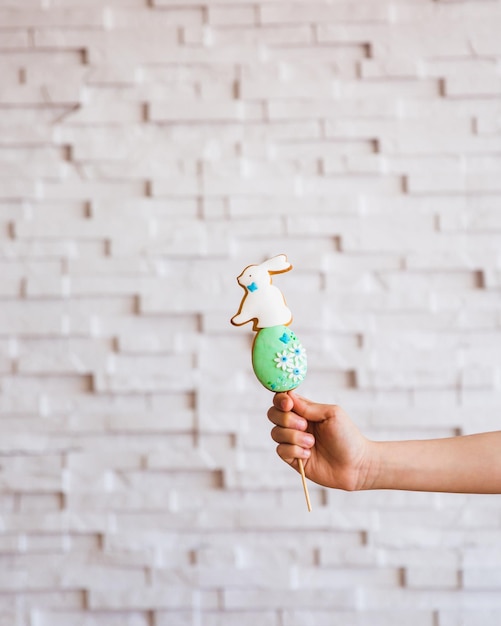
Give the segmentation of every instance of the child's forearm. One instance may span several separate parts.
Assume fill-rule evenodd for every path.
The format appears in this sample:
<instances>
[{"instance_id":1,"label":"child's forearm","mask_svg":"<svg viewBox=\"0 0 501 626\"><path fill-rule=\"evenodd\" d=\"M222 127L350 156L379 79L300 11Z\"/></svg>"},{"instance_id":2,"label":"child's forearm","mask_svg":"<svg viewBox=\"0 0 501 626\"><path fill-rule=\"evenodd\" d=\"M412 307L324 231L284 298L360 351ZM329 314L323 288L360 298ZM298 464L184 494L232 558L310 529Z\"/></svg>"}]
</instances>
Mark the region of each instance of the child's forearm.
<instances>
[{"instance_id":1,"label":"child's forearm","mask_svg":"<svg viewBox=\"0 0 501 626\"><path fill-rule=\"evenodd\" d=\"M464 493L501 493L501 431L443 439L387 442L373 442L374 461L370 474L367 478L366 487L372 489L391 489Z\"/></svg>"}]
</instances>

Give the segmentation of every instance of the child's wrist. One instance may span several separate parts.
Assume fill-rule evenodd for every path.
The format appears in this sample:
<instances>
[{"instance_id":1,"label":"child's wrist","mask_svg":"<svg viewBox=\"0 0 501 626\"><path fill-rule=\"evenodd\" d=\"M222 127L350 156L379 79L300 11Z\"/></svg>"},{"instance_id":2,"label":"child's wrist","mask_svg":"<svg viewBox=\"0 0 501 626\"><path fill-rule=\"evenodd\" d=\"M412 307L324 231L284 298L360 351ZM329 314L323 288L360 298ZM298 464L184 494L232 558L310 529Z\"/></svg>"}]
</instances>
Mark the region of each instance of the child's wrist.
<instances>
[{"instance_id":1,"label":"child's wrist","mask_svg":"<svg viewBox=\"0 0 501 626\"><path fill-rule=\"evenodd\" d=\"M385 488L383 476L384 465L383 460L384 456L383 451L383 443L367 440L366 448L366 452L364 456L364 463L360 470L359 490L368 490L381 489Z\"/></svg>"}]
</instances>

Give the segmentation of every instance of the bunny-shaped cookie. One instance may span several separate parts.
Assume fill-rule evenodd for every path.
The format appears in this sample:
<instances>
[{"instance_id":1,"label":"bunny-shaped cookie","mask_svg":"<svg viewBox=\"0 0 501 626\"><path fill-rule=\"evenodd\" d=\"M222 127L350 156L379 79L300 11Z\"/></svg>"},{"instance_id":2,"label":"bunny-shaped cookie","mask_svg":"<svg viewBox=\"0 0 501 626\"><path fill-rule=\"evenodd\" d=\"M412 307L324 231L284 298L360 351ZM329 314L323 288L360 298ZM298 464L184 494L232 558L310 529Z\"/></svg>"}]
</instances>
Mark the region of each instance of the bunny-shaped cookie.
<instances>
[{"instance_id":1,"label":"bunny-shaped cookie","mask_svg":"<svg viewBox=\"0 0 501 626\"><path fill-rule=\"evenodd\" d=\"M280 325L288 325L292 320L292 315L280 290L271 283L271 275L289 271L293 267L288 261L286 255L282 254L260 263L246 267L236 280L244 288L245 294L241 302L239 310L231 320L232 324L239 326L253 320L253 330Z\"/></svg>"}]
</instances>

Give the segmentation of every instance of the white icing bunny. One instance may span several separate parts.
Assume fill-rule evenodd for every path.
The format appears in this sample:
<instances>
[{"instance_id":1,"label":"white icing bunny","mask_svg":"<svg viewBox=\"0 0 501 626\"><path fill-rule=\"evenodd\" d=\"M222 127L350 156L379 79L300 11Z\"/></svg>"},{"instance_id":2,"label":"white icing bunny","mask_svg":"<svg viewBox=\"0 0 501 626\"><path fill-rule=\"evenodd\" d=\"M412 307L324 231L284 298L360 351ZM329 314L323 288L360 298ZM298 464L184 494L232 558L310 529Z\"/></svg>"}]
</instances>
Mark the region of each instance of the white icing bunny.
<instances>
[{"instance_id":1,"label":"white icing bunny","mask_svg":"<svg viewBox=\"0 0 501 626\"><path fill-rule=\"evenodd\" d=\"M253 321L253 330L281 325L289 325L292 319L292 315L281 292L276 286L272 285L271 275L286 272L293 268L288 261L286 255L282 254L267 260L262 263L246 267L236 280L244 288L245 294L242 300L237 314L231 319L231 323L238 326Z\"/></svg>"}]
</instances>

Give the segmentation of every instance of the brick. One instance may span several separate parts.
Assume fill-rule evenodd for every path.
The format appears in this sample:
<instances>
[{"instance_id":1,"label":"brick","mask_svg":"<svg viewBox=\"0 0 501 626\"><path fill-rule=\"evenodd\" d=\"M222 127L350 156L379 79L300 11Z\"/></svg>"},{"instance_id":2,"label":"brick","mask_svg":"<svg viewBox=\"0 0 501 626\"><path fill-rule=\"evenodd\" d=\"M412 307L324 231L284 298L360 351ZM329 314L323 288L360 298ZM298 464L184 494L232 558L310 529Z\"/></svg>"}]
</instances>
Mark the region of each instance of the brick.
<instances>
[{"instance_id":1,"label":"brick","mask_svg":"<svg viewBox=\"0 0 501 626\"><path fill-rule=\"evenodd\" d=\"M445 79L445 92L448 97L460 97L476 95L481 96L498 96L501 92L501 77L494 67L482 71L475 67L475 71L469 73L465 72L460 75L453 76Z\"/></svg>"},{"instance_id":2,"label":"brick","mask_svg":"<svg viewBox=\"0 0 501 626\"><path fill-rule=\"evenodd\" d=\"M336 196L340 195L344 196L352 193L361 192L368 195L382 195L387 196L398 195L402 188L402 181L400 177L394 176L373 176L355 175L343 177L334 175L323 177L304 177L300 179L297 186L300 194L306 195L321 193Z\"/></svg>"},{"instance_id":3,"label":"brick","mask_svg":"<svg viewBox=\"0 0 501 626\"><path fill-rule=\"evenodd\" d=\"M5 84L16 84L20 82L21 78L21 72L20 68L17 64L13 63L4 62L0 64L0 68L4 77Z\"/></svg>"},{"instance_id":4,"label":"brick","mask_svg":"<svg viewBox=\"0 0 501 626\"><path fill-rule=\"evenodd\" d=\"M66 276L41 276L27 278L24 282L23 291L28 298L45 298L49 297L57 299L60 298L67 298L70 293L70 286Z\"/></svg>"},{"instance_id":5,"label":"brick","mask_svg":"<svg viewBox=\"0 0 501 626\"><path fill-rule=\"evenodd\" d=\"M29 105L67 105L74 106L79 104L81 100L81 87L75 82L72 83L58 84L54 83L41 86L33 85L26 85L12 86L5 89L0 92L0 104L7 106L18 105L16 106Z\"/></svg>"},{"instance_id":6,"label":"brick","mask_svg":"<svg viewBox=\"0 0 501 626\"><path fill-rule=\"evenodd\" d=\"M258 623L263 626L278 626L279 622L278 617L275 611L238 611L214 610L201 613L197 611L192 612L170 611L157 611L155 614L156 626L168 626L174 622L179 626L190 626L194 620L201 618L206 626L232 626L236 620L243 626L251 626L256 623Z\"/></svg>"},{"instance_id":7,"label":"brick","mask_svg":"<svg viewBox=\"0 0 501 626\"><path fill-rule=\"evenodd\" d=\"M219 26L240 25L255 24L257 20L257 14L256 9L252 6L208 6L208 24Z\"/></svg>"},{"instance_id":8,"label":"brick","mask_svg":"<svg viewBox=\"0 0 501 626\"><path fill-rule=\"evenodd\" d=\"M405 569L404 576L405 586L414 589L459 589L461 580L458 570L439 567L428 568L424 567L410 567Z\"/></svg>"},{"instance_id":9,"label":"brick","mask_svg":"<svg viewBox=\"0 0 501 626\"><path fill-rule=\"evenodd\" d=\"M501 132L501 114L497 114L477 116L475 123L475 127L476 131L480 134L486 134L497 133Z\"/></svg>"},{"instance_id":10,"label":"brick","mask_svg":"<svg viewBox=\"0 0 501 626\"><path fill-rule=\"evenodd\" d=\"M34 610L32 614L33 618L39 626L63 626L70 623L76 626L148 626L149 619L145 613L134 612L125 615L123 614L113 615L108 612L68 611L53 611L48 609L46 610Z\"/></svg>"},{"instance_id":11,"label":"brick","mask_svg":"<svg viewBox=\"0 0 501 626\"><path fill-rule=\"evenodd\" d=\"M162 610L155 611L155 618L156 626L167 626L172 623L173 618L178 626L190 626L195 620L199 619L201 614L198 609L191 610L189 609L174 609L170 611L162 609ZM211 620L212 613L204 612L204 620L208 624L210 618ZM216 617L219 618L221 613L215 612Z\"/></svg>"},{"instance_id":12,"label":"brick","mask_svg":"<svg viewBox=\"0 0 501 626\"><path fill-rule=\"evenodd\" d=\"M86 77L86 84L91 85L115 85L125 86L134 85L138 80L139 73L138 68L120 60L116 60L106 64L101 64L87 68ZM92 114L98 119L99 113L97 109ZM126 109L124 105L124 116ZM115 104L119 104L117 101Z\"/></svg>"},{"instance_id":13,"label":"brick","mask_svg":"<svg viewBox=\"0 0 501 626\"><path fill-rule=\"evenodd\" d=\"M422 22L426 23L430 20L437 19L443 20L448 19L460 25L464 19L482 18L487 16L492 17L499 15L499 7L480 4L471 6L469 3L462 3L448 2L446 0L436 4L422 5L418 3L404 3L393 6L393 18L398 22Z\"/></svg>"},{"instance_id":14,"label":"brick","mask_svg":"<svg viewBox=\"0 0 501 626\"><path fill-rule=\"evenodd\" d=\"M172 27L173 24L185 26L203 23L204 16L202 8L192 4L182 8L182 3L169 7L167 11L157 10L145 10L144 4L137 2L129 2L128 5L118 2L114 2L115 6L111 6L108 11L107 16L108 22L112 30L132 30L138 26L143 31L153 31Z\"/></svg>"},{"instance_id":15,"label":"brick","mask_svg":"<svg viewBox=\"0 0 501 626\"><path fill-rule=\"evenodd\" d=\"M499 552L497 548L493 546L489 547L471 548L466 548L463 552L462 563L465 569L479 570L484 567L486 572L490 572L491 568L495 571L497 564L497 557L499 556Z\"/></svg>"},{"instance_id":16,"label":"brick","mask_svg":"<svg viewBox=\"0 0 501 626\"><path fill-rule=\"evenodd\" d=\"M401 116L408 117L412 119L418 118L427 118L444 115L447 119L447 111L453 111L455 116L462 118L471 118L495 115L497 108L495 99L489 98L471 97L473 98L448 98L419 100L403 98L399 101L399 110ZM446 72L451 70L444 70Z\"/></svg>"},{"instance_id":17,"label":"brick","mask_svg":"<svg viewBox=\"0 0 501 626\"><path fill-rule=\"evenodd\" d=\"M159 450L148 454L146 461L147 467L153 469L173 469L180 468L184 469L219 468L235 463L236 452L228 437L219 437L213 438L203 437L199 449L193 449L191 440L188 438L184 445L176 445L176 441L170 449L168 454Z\"/></svg>"},{"instance_id":18,"label":"brick","mask_svg":"<svg viewBox=\"0 0 501 626\"><path fill-rule=\"evenodd\" d=\"M13 298L19 297L23 290L22 286L22 282L21 278L10 276L3 279L0 288L0 296L4 297Z\"/></svg>"},{"instance_id":19,"label":"brick","mask_svg":"<svg viewBox=\"0 0 501 626\"><path fill-rule=\"evenodd\" d=\"M43 98L43 102L54 104L59 103L63 104L80 103L84 95L83 85L88 71L79 52L71 52L65 51L58 54L48 54L45 63L35 57L21 58L19 62L22 69L23 84L26 85L28 94L32 92L36 94L38 89ZM55 75L66 76L65 84L61 85L54 80Z\"/></svg>"},{"instance_id":20,"label":"brick","mask_svg":"<svg viewBox=\"0 0 501 626\"><path fill-rule=\"evenodd\" d=\"M489 233L498 231L500 226L495 207L495 198L486 197L479 197L475 202L475 208L469 201L460 206L459 210L453 211L444 210L440 212L440 229L451 234L460 232L470 231L481 233L486 236L482 241L490 250L495 241L496 235L489 237ZM465 239L462 243L465 248L469 245Z\"/></svg>"},{"instance_id":21,"label":"brick","mask_svg":"<svg viewBox=\"0 0 501 626\"><path fill-rule=\"evenodd\" d=\"M180 66L152 66L141 67L141 77L144 88L148 89L149 99L158 100L162 96L164 100L168 99L169 93L165 88L176 89L175 93L194 96L198 94L204 95L204 88L214 85L220 85L219 97L224 94L226 98L233 99L234 95L233 90L235 81L238 75L238 68L232 62L213 64L188 64Z\"/></svg>"},{"instance_id":22,"label":"brick","mask_svg":"<svg viewBox=\"0 0 501 626\"><path fill-rule=\"evenodd\" d=\"M67 536L63 533L59 535L39 535L35 534L25 536L24 551L35 554L40 553L46 554L63 553L68 551L69 546L77 551L82 550L96 550L98 543L96 537L90 536L74 537L69 541Z\"/></svg>"},{"instance_id":23,"label":"brick","mask_svg":"<svg viewBox=\"0 0 501 626\"><path fill-rule=\"evenodd\" d=\"M463 77L469 77L477 73L481 76L495 76L496 72L495 65L492 60L466 56L468 57L450 58L441 58L430 60L423 59L420 64L420 70L422 75L437 77L445 80L452 79L460 79Z\"/></svg>"},{"instance_id":24,"label":"brick","mask_svg":"<svg viewBox=\"0 0 501 626\"><path fill-rule=\"evenodd\" d=\"M375 214L366 217L360 224L360 228L355 231L345 232L342 243L343 250L355 252L363 241L363 246L366 251L379 252L396 252L405 248L408 253L421 247L419 242L421 238L429 239L430 235L433 231L433 221L430 216L413 214L412 220L413 224L411 238L409 228L409 221L404 216L395 214L391 220L391 229L381 219Z\"/></svg>"},{"instance_id":25,"label":"brick","mask_svg":"<svg viewBox=\"0 0 501 626\"><path fill-rule=\"evenodd\" d=\"M158 8L162 10L169 9L172 5L172 0L153 0L153 6ZM248 0L222 0L217 4L224 5L248 5ZM176 6L192 6L192 0L177 0ZM268 2L273 0L263 0L263 2Z\"/></svg>"},{"instance_id":26,"label":"brick","mask_svg":"<svg viewBox=\"0 0 501 626\"><path fill-rule=\"evenodd\" d=\"M63 332L63 313L62 309L59 305L52 302L31 302L20 305L15 301L7 301L2 303L0 314L0 324L3 334L7 335L11 334L30 334L61 335Z\"/></svg>"},{"instance_id":27,"label":"brick","mask_svg":"<svg viewBox=\"0 0 501 626\"><path fill-rule=\"evenodd\" d=\"M19 371L25 373L48 373L91 372L96 368L102 365L107 355L111 350L111 343L106 341L71 338L62 340L45 340L35 341L25 340L20 343L19 354L17 361Z\"/></svg>"},{"instance_id":28,"label":"brick","mask_svg":"<svg viewBox=\"0 0 501 626\"><path fill-rule=\"evenodd\" d=\"M83 609L85 600L83 591L74 590L62 590L57 593L49 590L44 591L28 592L23 593L23 606L28 610L49 608L52 610L61 610L78 611Z\"/></svg>"},{"instance_id":29,"label":"brick","mask_svg":"<svg viewBox=\"0 0 501 626\"><path fill-rule=\"evenodd\" d=\"M383 611L371 610L340 611L306 610L285 610L285 618L290 626L329 626L333 620L341 621L346 626L399 626L403 621L410 626L434 626L435 620L433 612L425 610L414 611L409 615L408 611L388 610Z\"/></svg>"},{"instance_id":30,"label":"brick","mask_svg":"<svg viewBox=\"0 0 501 626\"><path fill-rule=\"evenodd\" d=\"M93 387L99 393L154 393L176 391L191 391L195 388L193 372L182 372L173 377L164 376L146 377L139 374L133 375L117 375L113 376L104 374L98 374L93 376Z\"/></svg>"},{"instance_id":31,"label":"brick","mask_svg":"<svg viewBox=\"0 0 501 626\"><path fill-rule=\"evenodd\" d=\"M301 588L316 589L328 588L337 589L342 588L379 587L384 594L384 588L399 586L400 582L400 573L397 569L378 567L362 567L359 566L347 568L339 567L334 568L310 569L303 568L298 575Z\"/></svg>"},{"instance_id":32,"label":"brick","mask_svg":"<svg viewBox=\"0 0 501 626\"><path fill-rule=\"evenodd\" d=\"M500 22L499 15L497 14L488 19L476 20L471 24L470 39L473 50L476 55L499 55L501 48L499 40L495 36L495 29L499 28Z\"/></svg>"},{"instance_id":33,"label":"brick","mask_svg":"<svg viewBox=\"0 0 501 626\"><path fill-rule=\"evenodd\" d=\"M0 141L1 145L10 146L14 146L19 145L23 147L27 145L44 145L52 141L54 133L53 129L42 124L24 125L18 123L13 125L7 126L2 125L2 132Z\"/></svg>"},{"instance_id":34,"label":"brick","mask_svg":"<svg viewBox=\"0 0 501 626\"><path fill-rule=\"evenodd\" d=\"M69 219L49 222L36 218L29 220L16 222L15 227L15 236L21 238L79 238L102 239L111 237L116 233L123 231L123 224L118 219L102 221L91 219ZM149 226L147 220L137 219L134 226L136 230L147 234L149 231Z\"/></svg>"},{"instance_id":35,"label":"brick","mask_svg":"<svg viewBox=\"0 0 501 626\"><path fill-rule=\"evenodd\" d=\"M224 591L223 598L224 607L230 610L269 609L276 609L286 606L290 609L297 608L304 608L317 609L321 608L350 610L355 608L357 600L356 590L350 589L337 590L325 589L316 590L304 589L298 595L297 590L284 588L285 589L271 590L265 589L258 591L250 590L228 589Z\"/></svg>"},{"instance_id":36,"label":"brick","mask_svg":"<svg viewBox=\"0 0 501 626\"><path fill-rule=\"evenodd\" d=\"M260 45L273 46L273 51L284 50L283 46L295 46L287 50L294 50L296 46L304 45L306 50L312 50L307 46L313 42L313 35L310 25L281 25L279 29L272 25L268 26L264 25L260 25L259 27L243 25L239 26L211 26L208 31L211 42L217 46L232 46L244 42L248 45ZM271 52L270 58L274 56Z\"/></svg>"},{"instance_id":37,"label":"brick","mask_svg":"<svg viewBox=\"0 0 501 626\"><path fill-rule=\"evenodd\" d=\"M20 30L15 30L3 31L0 35L0 50L14 50L25 49L30 46L30 41L28 33L26 30Z\"/></svg>"},{"instance_id":38,"label":"brick","mask_svg":"<svg viewBox=\"0 0 501 626\"><path fill-rule=\"evenodd\" d=\"M140 415L140 420L136 413L129 415L114 415L109 417L107 427L111 431L136 433L154 432L159 433L168 432L175 432L192 430L195 426L196 422L196 416L194 410L178 410L176 413L176 420L166 420L164 413L159 411L145 412ZM176 388L176 392L181 391Z\"/></svg>"},{"instance_id":39,"label":"brick","mask_svg":"<svg viewBox=\"0 0 501 626\"><path fill-rule=\"evenodd\" d=\"M23 457L15 457L3 459L2 464L2 469L0 473L0 480L5 489L20 492L24 491L47 492L59 491L62 487L61 478L62 460L60 456L55 456L43 455L45 456Z\"/></svg>"},{"instance_id":40,"label":"brick","mask_svg":"<svg viewBox=\"0 0 501 626\"><path fill-rule=\"evenodd\" d=\"M80 51L72 49L69 45L67 50L53 50L49 53L40 54L39 51L30 46L30 50L22 50L15 52L9 54L3 58L2 62L5 67L13 67L19 70L23 70L20 74L20 83L29 82L38 85L44 84L45 82L54 83L54 70L58 69L69 74L68 79L72 78L71 73L73 70L73 79L82 80L85 76L84 60Z\"/></svg>"},{"instance_id":41,"label":"brick","mask_svg":"<svg viewBox=\"0 0 501 626\"><path fill-rule=\"evenodd\" d=\"M189 219L195 219L198 217L199 209L196 198L157 198L145 197L143 198L115 199L97 200L91 203L91 212L92 216L99 218L107 216L135 217L139 214L144 219L156 217L183 217ZM122 262L137 263L136 259L131 258L123 261L115 260L119 263ZM112 259L106 259L106 263L112 263ZM143 260L141 264L146 266L147 262Z\"/></svg>"},{"instance_id":42,"label":"brick","mask_svg":"<svg viewBox=\"0 0 501 626\"><path fill-rule=\"evenodd\" d=\"M337 2L333 4L317 3L299 3L283 3L285 5L265 4L261 7L260 16L263 23L302 23L306 21L311 23L340 22L384 22L388 20L389 12L387 6L368 3L363 3L354 8L349 2Z\"/></svg>"},{"instance_id":43,"label":"brick","mask_svg":"<svg viewBox=\"0 0 501 626\"><path fill-rule=\"evenodd\" d=\"M208 590L200 591L191 590L188 586L172 586L166 590L164 586L151 586L147 587L133 587L121 590L109 590L105 593L97 589L89 592L89 607L94 610L140 609L140 610L169 608L182 609L200 607L211 609L217 608L217 592Z\"/></svg>"},{"instance_id":44,"label":"brick","mask_svg":"<svg viewBox=\"0 0 501 626\"><path fill-rule=\"evenodd\" d=\"M254 106L250 103L235 100L226 102L196 101L185 101L173 102L151 102L148 106L148 119L153 122L184 122L188 121L193 122L204 122L209 121L213 122L238 121L260 121L262 117L261 111L259 106Z\"/></svg>"},{"instance_id":45,"label":"brick","mask_svg":"<svg viewBox=\"0 0 501 626\"><path fill-rule=\"evenodd\" d=\"M70 50L73 54L77 53L81 59L82 51L85 51L87 61L91 60L91 54L97 56L98 52L104 47L107 40L105 28L85 29L79 28L78 25L74 26L67 25L66 27L48 26L34 30L32 36L33 42L37 49L61 53L66 53ZM110 58L108 63L113 62Z\"/></svg>"},{"instance_id":46,"label":"brick","mask_svg":"<svg viewBox=\"0 0 501 626\"><path fill-rule=\"evenodd\" d=\"M125 584L126 579L141 581L141 572L132 570L124 576L124 571L120 572L111 568L102 568L90 565L87 572L83 574L85 568L81 566L72 566L64 563L64 557L56 559L53 555L49 560L46 555L42 555L40 565L32 554L30 560L32 565L29 570L22 566L22 556L17 558L13 565L16 572L9 582L0 580L0 586L5 590L13 591L26 585L27 589L36 590L44 588L43 579L53 584L59 580L61 585L70 587L89 583L91 575L96 583L108 574L116 578L118 584ZM45 562L45 567L41 564Z\"/></svg>"},{"instance_id":47,"label":"brick","mask_svg":"<svg viewBox=\"0 0 501 626\"><path fill-rule=\"evenodd\" d=\"M361 78L370 80L375 79L396 78L403 79L407 79L420 76L421 65L415 59L401 58L390 58L379 59L363 59L359 65Z\"/></svg>"},{"instance_id":48,"label":"brick","mask_svg":"<svg viewBox=\"0 0 501 626\"><path fill-rule=\"evenodd\" d=\"M363 389L370 389L374 390L384 389L388 390L418 388L436 388L451 387L457 384L458 374L453 370L443 371L443 363L440 365L436 365L434 369L425 368L424 371L402 371L395 373L389 370L371 370L367 368L361 368L357 369L356 374L358 385Z\"/></svg>"},{"instance_id":49,"label":"brick","mask_svg":"<svg viewBox=\"0 0 501 626\"><path fill-rule=\"evenodd\" d=\"M228 226L226 222L210 222L206 224L200 221L192 220L178 220L174 230L171 223L165 221L159 222L153 225L151 237L146 241L141 241L137 236L136 241L117 238L112 241L111 249L112 255L129 255L139 249L147 249L152 257L168 254L174 259L182 260L188 258L196 259L211 258L218 259L228 251L230 242L228 232ZM190 282L196 281L203 293L205 289L196 275L185 278ZM144 289L146 295L149 291L160 299L169 297L169 293L160 294L156 291ZM193 292L186 295L195 302L197 294ZM180 279L174 275L172 285ZM173 311L179 310L179 305L174 305ZM210 282L214 283L218 277L214 277Z\"/></svg>"},{"instance_id":50,"label":"brick","mask_svg":"<svg viewBox=\"0 0 501 626\"><path fill-rule=\"evenodd\" d=\"M35 27L58 26L72 26L93 28L104 26L104 13L102 9L98 8L93 8L87 9L74 7L70 9L62 8L50 8L52 10L31 8L28 12L19 8L15 8L6 7L1 9L1 22L5 28Z\"/></svg>"},{"instance_id":51,"label":"brick","mask_svg":"<svg viewBox=\"0 0 501 626\"><path fill-rule=\"evenodd\" d=\"M415 527L404 529L394 527L390 530L384 531L378 531L373 537L377 545L395 548L401 547L405 545L411 545L417 548L426 548L435 547L439 545L449 548L457 548L463 544L466 534L474 546L491 545L494 539L496 533L484 529L481 533L471 531L457 530L450 531L423 529Z\"/></svg>"},{"instance_id":52,"label":"brick","mask_svg":"<svg viewBox=\"0 0 501 626\"><path fill-rule=\"evenodd\" d=\"M73 200L77 199L88 201L99 199L111 198L121 194L132 197L141 195L144 191L144 181L139 182L124 180L92 181L84 181L80 178L71 180L69 177L57 182L45 180L41 184L43 196L48 199L57 201L67 199Z\"/></svg>"},{"instance_id":53,"label":"brick","mask_svg":"<svg viewBox=\"0 0 501 626\"><path fill-rule=\"evenodd\" d=\"M31 181L25 178L19 177L14 178L0 178L0 199L5 200L22 199L20 198L36 199L40 194L40 187L37 181Z\"/></svg>"},{"instance_id":54,"label":"brick","mask_svg":"<svg viewBox=\"0 0 501 626\"><path fill-rule=\"evenodd\" d=\"M437 568L440 576L450 577L452 574L446 575L442 572L456 572L459 576L462 563L460 553L453 549L427 548L414 548L410 547L406 549L390 550L382 550L382 557L384 562L388 565L416 570L421 573ZM429 494L435 496L437 494Z\"/></svg>"},{"instance_id":55,"label":"brick","mask_svg":"<svg viewBox=\"0 0 501 626\"><path fill-rule=\"evenodd\" d=\"M247 219L254 216L263 216L269 214L291 216L299 216L303 214L306 205L313 215L323 217L331 215L333 208L331 200L322 196L309 196L307 202L302 198L287 195L274 198L266 196L261 197L257 203L253 197L239 196L234 196L230 198L229 209L230 216L233 220L242 219ZM359 201L350 194L340 199L335 209L342 215L356 215L359 208Z\"/></svg>"},{"instance_id":56,"label":"brick","mask_svg":"<svg viewBox=\"0 0 501 626\"><path fill-rule=\"evenodd\" d=\"M111 522L109 514L92 512L85 512L63 511L52 513L44 513L34 517L33 513L17 513L3 516L4 525L6 532L44 532L51 533L55 532L86 533L102 533L108 531L111 527ZM40 588L45 588L41 583Z\"/></svg>"},{"instance_id":57,"label":"brick","mask_svg":"<svg viewBox=\"0 0 501 626\"><path fill-rule=\"evenodd\" d=\"M271 589L282 586L279 581L286 579L288 573L285 568L279 568L276 572L277 576L273 577L272 572L266 568L239 568L237 576L237 584L235 585L235 569L222 566L213 565L211 566L197 566L190 568L189 572L183 571L184 576L189 576L200 585L204 587L210 585L217 588L223 587L227 587L231 584L240 587L255 585L258 580L262 579L262 584ZM180 572L170 569L155 570L155 584L172 585L179 578Z\"/></svg>"},{"instance_id":58,"label":"brick","mask_svg":"<svg viewBox=\"0 0 501 626\"><path fill-rule=\"evenodd\" d=\"M378 114L383 117L390 117L396 113L396 103L390 98L381 98L376 101L359 97L345 98L341 99L313 98L306 100L288 99L284 101L270 101L267 106L268 115L272 121L312 119L310 117L331 118L349 117L354 112L360 118L372 117Z\"/></svg>"},{"instance_id":59,"label":"brick","mask_svg":"<svg viewBox=\"0 0 501 626\"><path fill-rule=\"evenodd\" d=\"M412 602L416 610L427 610L431 603L436 610L446 610L457 609L458 603L465 612L481 605L486 609L499 609L499 600L496 595L488 592L461 592L449 593L442 591L414 591L410 593L403 590L388 590L388 593L381 594L379 590L364 590L364 601L367 608L374 610L386 610L390 608L394 610L403 610L408 606L408 602Z\"/></svg>"},{"instance_id":60,"label":"brick","mask_svg":"<svg viewBox=\"0 0 501 626\"><path fill-rule=\"evenodd\" d=\"M115 123L120 122L126 124L133 124L140 123L143 118L143 111L141 106L133 102L111 102L106 98L95 98L90 102L87 101L83 107L80 107L68 114L65 119L68 124L87 125L91 126L97 124Z\"/></svg>"},{"instance_id":61,"label":"brick","mask_svg":"<svg viewBox=\"0 0 501 626\"><path fill-rule=\"evenodd\" d=\"M313 174L308 174L313 176L321 169L323 174L329 175L334 174L347 174L349 171L348 162L352 157L361 159L374 157L374 142L371 140L345 140L343 139L334 143L327 140L312 140L279 145L274 149L274 153L280 158L289 158L294 154L303 159L316 159L317 169ZM345 198L351 197L353 202L353 194L347 193L343 198L343 203L346 202ZM335 169L336 162L338 165L338 171L329 171L329 168ZM312 193L311 195L315 196L323 194ZM300 187L298 191L302 191Z\"/></svg>"},{"instance_id":62,"label":"brick","mask_svg":"<svg viewBox=\"0 0 501 626\"><path fill-rule=\"evenodd\" d=\"M439 626L473 626L480 622L486 626L495 626L498 616L496 609L484 609L479 607L465 610L459 610L455 609L447 610L441 610L438 612Z\"/></svg>"},{"instance_id":63,"label":"brick","mask_svg":"<svg viewBox=\"0 0 501 626\"><path fill-rule=\"evenodd\" d=\"M499 568L493 567L482 567L474 568L467 567L462 572L462 581L465 589L498 589L501 582L500 572Z\"/></svg>"},{"instance_id":64,"label":"brick","mask_svg":"<svg viewBox=\"0 0 501 626\"><path fill-rule=\"evenodd\" d=\"M312 523L318 530L327 527L341 531L365 530L374 524L375 520L373 515L367 515L367 512L361 512L354 510L346 510L342 512L324 509L318 511L317 517ZM286 507L279 510L272 520L263 518L251 511L241 518L240 522L242 527L256 529L262 528L263 524L268 524L269 528L272 523L275 528L282 528L290 531L301 528L308 511L297 511L293 516Z\"/></svg>"},{"instance_id":65,"label":"brick","mask_svg":"<svg viewBox=\"0 0 501 626\"><path fill-rule=\"evenodd\" d=\"M493 193L500 190L501 185L491 173L484 173L464 174L458 172L456 175L452 174L428 175L423 174L417 175L412 175L407 178L407 187L410 193L435 193L439 192L454 193L470 193L474 192L483 193Z\"/></svg>"},{"instance_id":66,"label":"brick","mask_svg":"<svg viewBox=\"0 0 501 626\"><path fill-rule=\"evenodd\" d=\"M305 63L301 65L282 64L270 67L250 66L244 66L240 83L241 96L245 99L293 99L304 98L305 94L311 92L315 93L317 98L323 98L328 99L338 93L338 82L340 74L355 77L355 65L352 61L345 64L348 69L341 74L340 70L341 64L334 66L326 64L311 64Z\"/></svg>"},{"instance_id":67,"label":"brick","mask_svg":"<svg viewBox=\"0 0 501 626\"><path fill-rule=\"evenodd\" d=\"M381 156L379 159L382 172L406 174L412 177L426 174L430 175L430 167L435 173L435 177L439 179L442 175L445 181L451 178L454 173L457 176L461 176L465 168L464 163L461 157L442 154L430 155L395 155ZM459 201L458 198L454 199L450 197L446 199L452 203ZM358 157L352 157L354 160ZM407 186L407 191L410 191Z\"/></svg>"},{"instance_id":68,"label":"brick","mask_svg":"<svg viewBox=\"0 0 501 626\"><path fill-rule=\"evenodd\" d=\"M369 49L367 45L362 42L356 43L347 42L334 45L312 45L276 46L270 47L266 53L266 58L276 63L302 63L307 60L310 64L316 62L329 63L339 59L342 67L345 62L347 63L369 57ZM312 34L315 44L318 44L315 27L313 27ZM349 67L353 67L352 63Z\"/></svg>"}]
</instances>

